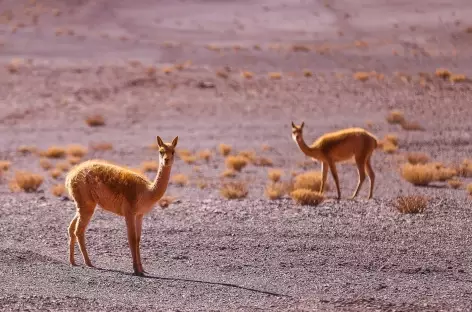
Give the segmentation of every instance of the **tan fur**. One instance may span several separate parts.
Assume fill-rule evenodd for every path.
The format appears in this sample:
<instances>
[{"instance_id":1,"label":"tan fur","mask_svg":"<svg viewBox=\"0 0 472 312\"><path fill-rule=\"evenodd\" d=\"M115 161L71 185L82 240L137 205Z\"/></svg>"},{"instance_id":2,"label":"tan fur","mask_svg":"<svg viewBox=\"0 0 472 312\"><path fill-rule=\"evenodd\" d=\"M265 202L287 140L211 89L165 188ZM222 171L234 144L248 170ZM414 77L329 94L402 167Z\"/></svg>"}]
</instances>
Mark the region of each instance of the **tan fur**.
<instances>
[{"instance_id":1,"label":"tan fur","mask_svg":"<svg viewBox=\"0 0 472 312\"><path fill-rule=\"evenodd\" d=\"M90 160L80 164L71 170L66 177L65 185L70 195L74 200L77 208L76 213L69 227L69 262L75 266L74 253L75 241L77 240L86 265L93 266L88 256L85 244L85 230L95 210L97 204L106 210L125 218L127 227L128 239L133 261L134 274L143 275L144 271L142 267L139 248L143 216L152 210L154 205L164 194L168 184L178 137L174 139L172 143L164 143L158 135L157 139L160 156L160 165L155 181L150 181L146 177L126 168L101 160Z\"/></svg>"},{"instance_id":2,"label":"tan fur","mask_svg":"<svg viewBox=\"0 0 472 312\"><path fill-rule=\"evenodd\" d=\"M323 193L326 182L328 170L330 170L336 185L338 198L342 198L339 185L339 181L335 164L337 162L344 161L354 157L358 170L359 177L358 184L351 198L356 197L366 177L366 171L370 181L370 189L368 199L372 198L375 179L375 175L370 162L373 151L376 149L378 142L377 138L372 134L361 128L349 128L325 134L317 139L311 146L306 145L303 136L304 121L300 126L296 126L292 121L292 137L299 147L302 152L306 155L320 161L322 165L322 181L319 193Z\"/></svg>"}]
</instances>

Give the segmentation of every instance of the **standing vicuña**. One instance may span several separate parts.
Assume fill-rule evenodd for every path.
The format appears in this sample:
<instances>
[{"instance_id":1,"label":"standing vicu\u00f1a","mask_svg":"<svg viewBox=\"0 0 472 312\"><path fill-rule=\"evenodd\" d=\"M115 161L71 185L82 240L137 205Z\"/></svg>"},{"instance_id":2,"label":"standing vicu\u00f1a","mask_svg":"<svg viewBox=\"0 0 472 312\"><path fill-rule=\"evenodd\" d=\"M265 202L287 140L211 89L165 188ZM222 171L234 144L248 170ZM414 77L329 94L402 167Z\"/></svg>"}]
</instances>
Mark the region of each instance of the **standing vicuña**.
<instances>
[{"instance_id":1,"label":"standing vicu\u00f1a","mask_svg":"<svg viewBox=\"0 0 472 312\"><path fill-rule=\"evenodd\" d=\"M144 272L141 261L140 252L140 241L143 216L152 210L154 205L164 194L167 188L178 137L174 138L173 143L164 143L161 138L157 135L160 157L160 163L157 175L153 182L143 176L125 168L102 161L96 160L87 161L77 166L67 175L65 184L76 205L76 214L69 226L69 262L75 266L74 253L75 242L77 238L86 266L92 267L85 245L85 234L86 228L93 214L97 204L106 210L125 217L129 244L133 261L134 274L142 276Z\"/></svg>"},{"instance_id":2,"label":"standing vicu\u00f1a","mask_svg":"<svg viewBox=\"0 0 472 312\"><path fill-rule=\"evenodd\" d=\"M339 181L335 164L337 162L346 160L354 156L358 170L359 178L357 187L351 198L356 197L362 184L366 178L366 170L370 180L370 189L368 199L372 198L375 178L375 175L370 162L372 153L376 148L378 143L376 137L362 128L351 128L340 130L335 132L327 133L320 137L310 146L306 144L303 138L303 133L304 121L300 126L296 126L292 121L292 137L302 152L306 155L321 162L322 179L319 193L323 193L327 177L328 169L330 169L337 188L338 199L342 198L339 185Z\"/></svg>"}]
</instances>

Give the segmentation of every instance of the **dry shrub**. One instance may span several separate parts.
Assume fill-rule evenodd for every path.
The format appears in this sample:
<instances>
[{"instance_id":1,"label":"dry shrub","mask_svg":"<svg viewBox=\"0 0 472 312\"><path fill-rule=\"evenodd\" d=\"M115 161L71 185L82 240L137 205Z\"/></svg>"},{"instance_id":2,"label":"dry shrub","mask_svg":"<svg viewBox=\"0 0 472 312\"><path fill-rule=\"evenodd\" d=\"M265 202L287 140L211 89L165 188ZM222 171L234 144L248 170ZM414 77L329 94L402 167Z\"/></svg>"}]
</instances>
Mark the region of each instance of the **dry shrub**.
<instances>
[{"instance_id":1,"label":"dry shrub","mask_svg":"<svg viewBox=\"0 0 472 312\"><path fill-rule=\"evenodd\" d=\"M389 142L396 146L398 146L398 136L394 134L387 134L386 136L385 134L384 140L385 142Z\"/></svg>"},{"instance_id":2,"label":"dry shrub","mask_svg":"<svg viewBox=\"0 0 472 312\"><path fill-rule=\"evenodd\" d=\"M410 152L412 153L408 153L407 158L408 163L415 165L418 164L425 164L429 162L430 160L429 156L424 153L418 152Z\"/></svg>"},{"instance_id":3,"label":"dry shrub","mask_svg":"<svg viewBox=\"0 0 472 312\"><path fill-rule=\"evenodd\" d=\"M270 159L266 157L257 157L253 162L255 166L265 167L269 167L273 166L273 161Z\"/></svg>"},{"instance_id":4,"label":"dry shrub","mask_svg":"<svg viewBox=\"0 0 472 312\"><path fill-rule=\"evenodd\" d=\"M436 170L433 166L426 164L419 164L415 165L409 164L404 164L401 169L401 174L404 179L414 185L419 186L425 186L434 181L436 176Z\"/></svg>"},{"instance_id":5,"label":"dry shrub","mask_svg":"<svg viewBox=\"0 0 472 312\"><path fill-rule=\"evenodd\" d=\"M366 81L368 80L370 76L369 73L365 72L357 72L353 75L354 79L361 81Z\"/></svg>"},{"instance_id":6,"label":"dry shrub","mask_svg":"<svg viewBox=\"0 0 472 312\"><path fill-rule=\"evenodd\" d=\"M294 52L310 52L311 49L308 46L300 44L294 44L296 45L292 45L291 50Z\"/></svg>"},{"instance_id":7,"label":"dry shrub","mask_svg":"<svg viewBox=\"0 0 472 312\"><path fill-rule=\"evenodd\" d=\"M387 122L390 124L401 124L405 122L405 118L403 112L402 112L398 110L392 110L388 115L386 118Z\"/></svg>"},{"instance_id":8,"label":"dry shrub","mask_svg":"<svg viewBox=\"0 0 472 312\"><path fill-rule=\"evenodd\" d=\"M52 164L48 159L42 158L41 158L39 162L41 167L46 170L50 170L48 169L52 168Z\"/></svg>"},{"instance_id":9,"label":"dry shrub","mask_svg":"<svg viewBox=\"0 0 472 312\"><path fill-rule=\"evenodd\" d=\"M229 199L237 199L246 197L248 193L248 189L246 183L238 181L234 181L236 182L232 182L224 183L220 189L220 193L224 198Z\"/></svg>"},{"instance_id":10,"label":"dry shrub","mask_svg":"<svg viewBox=\"0 0 472 312\"><path fill-rule=\"evenodd\" d=\"M91 143L90 146L92 150L97 151L106 151L111 150L113 149L113 145L110 143L104 142L100 142L98 143Z\"/></svg>"},{"instance_id":11,"label":"dry shrub","mask_svg":"<svg viewBox=\"0 0 472 312\"><path fill-rule=\"evenodd\" d=\"M279 199L285 194L287 187L282 183L278 182L276 183L270 183L266 186L264 194L271 200Z\"/></svg>"},{"instance_id":12,"label":"dry shrub","mask_svg":"<svg viewBox=\"0 0 472 312\"><path fill-rule=\"evenodd\" d=\"M11 185L11 189L22 190L26 192L33 192L37 191L43 182L44 178L40 175L25 171L17 171Z\"/></svg>"},{"instance_id":13,"label":"dry shrub","mask_svg":"<svg viewBox=\"0 0 472 312\"><path fill-rule=\"evenodd\" d=\"M317 192L320 191L321 183L322 179L322 175L320 172L316 171L310 171L303 173L296 176L294 180L294 184L293 186L294 190L303 189L305 189ZM326 190L330 189L329 188L327 184L325 186L325 190Z\"/></svg>"},{"instance_id":14,"label":"dry shrub","mask_svg":"<svg viewBox=\"0 0 472 312\"><path fill-rule=\"evenodd\" d=\"M203 180L198 180L196 184L199 189L204 189L208 187L208 183Z\"/></svg>"},{"instance_id":15,"label":"dry shrub","mask_svg":"<svg viewBox=\"0 0 472 312\"><path fill-rule=\"evenodd\" d=\"M193 164L197 161L197 157L193 155L187 155L185 156L181 156L181 158L185 163L189 164Z\"/></svg>"},{"instance_id":16,"label":"dry shrub","mask_svg":"<svg viewBox=\"0 0 472 312\"><path fill-rule=\"evenodd\" d=\"M20 68L24 63L23 59L18 58L14 58L6 65L7 69L10 73L16 73L18 72Z\"/></svg>"},{"instance_id":17,"label":"dry shrub","mask_svg":"<svg viewBox=\"0 0 472 312\"><path fill-rule=\"evenodd\" d=\"M248 79L252 79L254 75L252 72L247 71L243 71L241 74L242 77Z\"/></svg>"},{"instance_id":18,"label":"dry shrub","mask_svg":"<svg viewBox=\"0 0 472 312\"><path fill-rule=\"evenodd\" d=\"M60 170L64 172L67 172L70 168L70 164L67 162L60 162L56 164L56 169Z\"/></svg>"},{"instance_id":19,"label":"dry shrub","mask_svg":"<svg viewBox=\"0 0 472 312\"><path fill-rule=\"evenodd\" d=\"M105 124L105 120L103 116L101 115L96 114L88 116L87 115L85 122L91 127L95 127L104 126Z\"/></svg>"},{"instance_id":20,"label":"dry shrub","mask_svg":"<svg viewBox=\"0 0 472 312\"><path fill-rule=\"evenodd\" d=\"M240 171L246 166L248 162L246 157L242 156L228 156L225 161L226 167L229 169L231 169L239 172Z\"/></svg>"},{"instance_id":21,"label":"dry shrub","mask_svg":"<svg viewBox=\"0 0 472 312\"><path fill-rule=\"evenodd\" d=\"M470 194L468 195L472 195L472 183L469 183L467 186L467 192Z\"/></svg>"},{"instance_id":22,"label":"dry shrub","mask_svg":"<svg viewBox=\"0 0 472 312\"><path fill-rule=\"evenodd\" d=\"M11 164L11 162L9 161L0 161L0 171L6 171L10 168Z\"/></svg>"},{"instance_id":23,"label":"dry shrub","mask_svg":"<svg viewBox=\"0 0 472 312\"><path fill-rule=\"evenodd\" d=\"M467 77L463 74L455 74L451 75L449 79L450 81L455 83L462 82L466 81L467 79Z\"/></svg>"},{"instance_id":24,"label":"dry shrub","mask_svg":"<svg viewBox=\"0 0 472 312\"><path fill-rule=\"evenodd\" d=\"M218 70L217 72L216 70L216 75L221 78L226 79L229 77L229 76L228 72L222 70Z\"/></svg>"},{"instance_id":25,"label":"dry shrub","mask_svg":"<svg viewBox=\"0 0 472 312\"><path fill-rule=\"evenodd\" d=\"M240 151L238 154L238 156L244 157L248 162L252 162L255 161L256 157L256 153L253 151L247 150L245 151Z\"/></svg>"},{"instance_id":26,"label":"dry shrub","mask_svg":"<svg viewBox=\"0 0 472 312\"><path fill-rule=\"evenodd\" d=\"M81 158L85 156L86 155L88 151L86 147L82 145L78 144L72 144L67 146L66 151L68 155Z\"/></svg>"},{"instance_id":27,"label":"dry shrub","mask_svg":"<svg viewBox=\"0 0 472 312\"><path fill-rule=\"evenodd\" d=\"M186 186L188 182L188 178L186 175L182 174L176 174L171 178L171 182L176 185L180 187Z\"/></svg>"},{"instance_id":28,"label":"dry shrub","mask_svg":"<svg viewBox=\"0 0 472 312\"><path fill-rule=\"evenodd\" d=\"M439 68L435 70L435 75L440 78L447 79L451 76L451 72L448 70L443 68Z\"/></svg>"},{"instance_id":29,"label":"dry shrub","mask_svg":"<svg viewBox=\"0 0 472 312\"><path fill-rule=\"evenodd\" d=\"M175 201L175 198L174 198L170 196L164 196L158 201L158 205L162 208L166 208Z\"/></svg>"},{"instance_id":30,"label":"dry shrub","mask_svg":"<svg viewBox=\"0 0 472 312\"><path fill-rule=\"evenodd\" d=\"M228 169L224 171L221 175L223 177L229 178L233 178L235 177L237 173L236 171L231 169Z\"/></svg>"},{"instance_id":31,"label":"dry shrub","mask_svg":"<svg viewBox=\"0 0 472 312\"><path fill-rule=\"evenodd\" d=\"M303 71L303 75L306 77L312 77L313 75L312 71L308 70L309 69L304 69Z\"/></svg>"},{"instance_id":32,"label":"dry shrub","mask_svg":"<svg viewBox=\"0 0 472 312\"><path fill-rule=\"evenodd\" d=\"M70 165L76 165L80 163L82 159L81 157L71 156L69 157L67 158L69 159L67 159Z\"/></svg>"},{"instance_id":33,"label":"dry shrub","mask_svg":"<svg viewBox=\"0 0 472 312\"><path fill-rule=\"evenodd\" d=\"M459 180L455 179L451 179L447 181L447 182L449 186L450 187L454 189L457 189L461 187L463 183Z\"/></svg>"},{"instance_id":34,"label":"dry shrub","mask_svg":"<svg viewBox=\"0 0 472 312\"><path fill-rule=\"evenodd\" d=\"M163 68L162 67L162 72L166 74L169 74L173 72L174 70L175 69L171 66L167 66Z\"/></svg>"},{"instance_id":35,"label":"dry shrub","mask_svg":"<svg viewBox=\"0 0 472 312\"><path fill-rule=\"evenodd\" d=\"M37 152L37 148L34 146L20 145L17 150L19 153L26 154L33 154Z\"/></svg>"},{"instance_id":36,"label":"dry shrub","mask_svg":"<svg viewBox=\"0 0 472 312\"><path fill-rule=\"evenodd\" d=\"M186 149L177 149L176 152L179 157L192 156L192 152L190 150ZM157 144L156 142L156 149L160 149L159 148Z\"/></svg>"},{"instance_id":37,"label":"dry shrub","mask_svg":"<svg viewBox=\"0 0 472 312\"><path fill-rule=\"evenodd\" d=\"M155 161L145 161L141 163L140 169L144 172L157 172L159 167L159 163Z\"/></svg>"},{"instance_id":38,"label":"dry shrub","mask_svg":"<svg viewBox=\"0 0 472 312\"><path fill-rule=\"evenodd\" d=\"M59 179L61 177L62 171L62 170L55 168L50 171L50 176L54 179Z\"/></svg>"},{"instance_id":39,"label":"dry shrub","mask_svg":"<svg viewBox=\"0 0 472 312\"><path fill-rule=\"evenodd\" d=\"M465 159L459 166L458 171L458 175L464 177L472 177L472 159Z\"/></svg>"},{"instance_id":40,"label":"dry shrub","mask_svg":"<svg viewBox=\"0 0 472 312\"><path fill-rule=\"evenodd\" d=\"M225 157L229 155L231 153L232 147L229 145L221 143L218 148L221 155L225 156Z\"/></svg>"},{"instance_id":41,"label":"dry shrub","mask_svg":"<svg viewBox=\"0 0 472 312\"><path fill-rule=\"evenodd\" d=\"M283 171L279 169L269 169L268 172L268 177L271 181L275 183L280 181L281 178L283 174Z\"/></svg>"},{"instance_id":42,"label":"dry shrub","mask_svg":"<svg viewBox=\"0 0 472 312\"><path fill-rule=\"evenodd\" d=\"M397 198L393 205L399 212L404 213L423 213L426 208L427 208L428 200L426 197L418 195L411 195L407 196L401 196Z\"/></svg>"},{"instance_id":43,"label":"dry shrub","mask_svg":"<svg viewBox=\"0 0 472 312\"><path fill-rule=\"evenodd\" d=\"M198 157L203 160L207 162L209 162L211 158L212 154L212 152L208 149L204 149L206 150L203 150L198 153Z\"/></svg>"},{"instance_id":44,"label":"dry shrub","mask_svg":"<svg viewBox=\"0 0 472 312\"><path fill-rule=\"evenodd\" d=\"M269 78L274 80L278 80L282 78L282 74L279 72L269 72L268 74Z\"/></svg>"},{"instance_id":45,"label":"dry shrub","mask_svg":"<svg viewBox=\"0 0 472 312\"><path fill-rule=\"evenodd\" d=\"M56 146L52 146L47 149L48 150L43 151L40 153L42 157L43 156L49 158L64 158L66 155L66 151L64 148Z\"/></svg>"},{"instance_id":46,"label":"dry shrub","mask_svg":"<svg viewBox=\"0 0 472 312\"><path fill-rule=\"evenodd\" d=\"M389 141L386 141L382 143L382 148L384 152L388 154L392 154L396 152L398 149L398 147Z\"/></svg>"},{"instance_id":47,"label":"dry shrub","mask_svg":"<svg viewBox=\"0 0 472 312\"><path fill-rule=\"evenodd\" d=\"M290 193L291 198L298 204L301 205L306 205L315 206L319 204L323 201L324 198L322 194L308 189L296 189Z\"/></svg>"},{"instance_id":48,"label":"dry shrub","mask_svg":"<svg viewBox=\"0 0 472 312\"><path fill-rule=\"evenodd\" d=\"M66 189L64 185L62 184L56 184L51 188L51 192L54 196L58 197L62 196L66 193Z\"/></svg>"},{"instance_id":49,"label":"dry shrub","mask_svg":"<svg viewBox=\"0 0 472 312\"><path fill-rule=\"evenodd\" d=\"M262 144L261 146L261 150L264 151L269 151L273 150L273 148L267 144Z\"/></svg>"},{"instance_id":50,"label":"dry shrub","mask_svg":"<svg viewBox=\"0 0 472 312\"><path fill-rule=\"evenodd\" d=\"M440 168L436 170L435 175L435 180L442 182L452 179L453 177L457 175L457 171L455 169L451 168Z\"/></svg>"},{"instance_id":51,"label":"dry shrub","mask_svg":"<svg viewBox=\"0 0 472 312\"><path fill-rule=\"evenodd\" d=\"M402 129L406 130L407 131L424 131L425 129L425 128L421 126L418 122L412 121L404 121L401 125Z\"/></svg>"}]
</instances>

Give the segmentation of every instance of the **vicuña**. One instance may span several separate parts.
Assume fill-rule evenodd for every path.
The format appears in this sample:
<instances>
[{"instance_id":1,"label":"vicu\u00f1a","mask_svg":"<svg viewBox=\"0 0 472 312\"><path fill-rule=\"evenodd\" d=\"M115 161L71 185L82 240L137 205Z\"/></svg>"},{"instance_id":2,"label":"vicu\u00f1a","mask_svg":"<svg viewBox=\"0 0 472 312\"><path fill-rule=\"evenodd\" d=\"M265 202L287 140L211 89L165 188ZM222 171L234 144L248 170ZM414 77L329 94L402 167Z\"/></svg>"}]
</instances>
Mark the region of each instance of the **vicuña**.
<instances>
[{"instance_id":1,"label":"vicu\u00f1a","mask_svg":"<svg viewBox=\"0 0 472 312\"><path fill-rule=\"evenodd\" d=\"M292 121L292 137L302 152L313 159L321 162L322 181L321 182L320 193L323 193L326 182L328 170L330 170L336 185L337 191L337 198L340 199L341 195L338 176L335 164L337 162L344 161L354 157L357 166L359 178L357 186L351 198L356 197L366 177L366 171L370 181L370 189L368 199L372 198L375 179L375 175L371 165L371 157L378 144L376 137L372 134L361 128L349 128L325 134L317 139L311 146L308 146L303 139L303 133L304 121L297 127Z\"/></svg>"},{"instance_id":2,"label":"vicu\u00f1a","mask_svg":"<svg viewBox=\"0 0 472 312\"><path fill-rule=\"evenodd\" d=\"M144 276L144 272L140 255L140 244L143 216L151 211L154 205L164 194L167 188L174 158L175 149L179 137L175 137L172 143L164 143L161 138L157 136L160 158L159 170L153 182L144 176L125 168L100 160L90 160L82 163L70 171L66 178L65 184L76 205L76 214L70 223L68 230L69 236L69 260L72 265L76 265L74 258L74 247L77 239L85 263L88 267L93 267L87 252L85 242L85 232L97 205L101 206L103 209L124 217L126 221L128 241L133 261L134 275Z\"/></svg>"}]
</instances>

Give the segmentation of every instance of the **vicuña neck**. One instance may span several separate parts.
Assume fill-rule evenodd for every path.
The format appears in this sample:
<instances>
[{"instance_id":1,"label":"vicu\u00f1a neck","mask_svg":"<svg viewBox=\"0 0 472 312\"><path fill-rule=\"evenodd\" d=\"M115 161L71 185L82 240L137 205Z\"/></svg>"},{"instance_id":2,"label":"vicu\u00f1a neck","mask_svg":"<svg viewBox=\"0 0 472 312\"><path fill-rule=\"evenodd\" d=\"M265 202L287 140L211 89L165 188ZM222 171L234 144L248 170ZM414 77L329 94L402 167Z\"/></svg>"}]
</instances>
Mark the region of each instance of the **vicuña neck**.
<instances>
[{"instance_id":1,"label":"vicu\u00f1a neck","mask_svg":"<svg viewBox=\"0 0 472 312\"><path fill-rule=\"evenodd\" d=\"M164 194L167 188L170 176L171 168L171 166L165 166L161 163L157 174L152 184L151 185L151 197L153 201L156 201L160 199Z\"/></svg>"},{"instance_id":2,"label":"vicu\u00f1a neck","mask_svg":"<svg viewBox=\"0 0 472 312\"><path fill-rule=\"evenodd\" d=\"M303 136L299 142L297 140L297 143L301 151L306 155L310 157L317 158L318 150L315 148L311 147L306 144L304 138L303 140Z\"/></svg>"}]
</instances>

